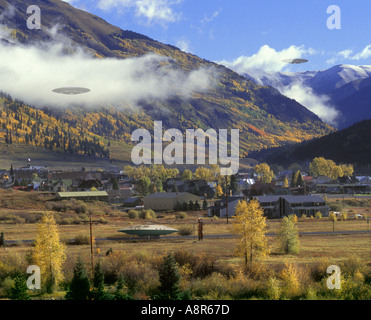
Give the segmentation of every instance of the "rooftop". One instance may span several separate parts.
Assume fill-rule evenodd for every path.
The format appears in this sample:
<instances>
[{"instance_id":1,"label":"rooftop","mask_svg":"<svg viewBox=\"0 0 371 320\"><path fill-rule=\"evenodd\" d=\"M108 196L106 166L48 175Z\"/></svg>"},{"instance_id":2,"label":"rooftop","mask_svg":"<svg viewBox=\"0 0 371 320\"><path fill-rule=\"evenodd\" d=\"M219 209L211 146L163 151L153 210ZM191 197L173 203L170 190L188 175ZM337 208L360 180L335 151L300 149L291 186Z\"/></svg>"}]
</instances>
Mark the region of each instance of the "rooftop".
<instances>
[{"instance_id":1,"label":"rooftop","mask_svg":"<svg viewBox=\"0 0 371 320\"><path fill-rule=\"evenodd\" d=\"M179 196L177 197L186 196L190 196L199 197L197 196L187 192L177 192L179 193L173 192L157 192L159 193L154 193L147 196L144 198L164 198L169 199Z\"/></svg>"},{"instance_id":2,"label":"rooftop","mask_svg":"<svg viewBox=\"0 0 371 320\"><path fill-rule=\"evenodd\" d=\"M62 198L69 197L97 197L108 196L108 193L105 191L82 191L80 192L58 192L58 196Z\"/></svg>"}]
</instances>

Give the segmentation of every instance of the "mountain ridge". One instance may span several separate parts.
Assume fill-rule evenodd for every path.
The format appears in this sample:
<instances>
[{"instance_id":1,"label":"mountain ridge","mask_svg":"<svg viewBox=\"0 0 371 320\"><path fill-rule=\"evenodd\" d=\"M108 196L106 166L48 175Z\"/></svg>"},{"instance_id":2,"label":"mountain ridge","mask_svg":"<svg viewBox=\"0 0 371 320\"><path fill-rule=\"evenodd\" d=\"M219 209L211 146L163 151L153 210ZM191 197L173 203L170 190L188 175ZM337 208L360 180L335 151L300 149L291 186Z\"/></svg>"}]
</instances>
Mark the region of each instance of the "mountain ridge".
<instances>
[{"instance_id":1,"label":"mountain ridge","mask_svg":"<svg viewBox=\"0 0 371 320\"><path fill-rule=\"evenodd\" d=\"M371 144L369 137L371 134L371 119L367 119L356 123L347 128L330 134L317 139L306 141L296 145L279 147L252 153L251 157L259 161L266 161L272 164L276 164L285 165L296 162L305 163L309 163L314 157L322 157L333 160L338 163L351 163L358 167L368 167L368 171L370 170L371 150Z\"/></svg>"},{"instance_id":2,"label":"mountain ridge","mask_svg":"<svg viewBox=\"0 0 371 320\"><path fill-rule=\"evenodd\" d=\"M140 106L146 120L137 123L127 114L117 110L110 111L109 106L102 106L103 110L95 112L87 110L83 118L75 109L57 116L52 109L45 112L51 112L56 121L63 121L82 130L86 130L87 134L98 135L103 144L113 139L130 145L130 133L136 127L147 127L153 120L163 120L165 128L177 128L182 130L194 128L208 129L209 128L240 129L240 138L241 156L245 157L252 151L285 144L298 142L321 136L333 131L332 127L321 121L317 116L295 101L282 95L274 88L258 85L225 67L184 52L173 46L166 45L134 32L122 30L111 25L102 19L58 0L35 0L32 4L41 5L43 29L36 32L26 29L25 22L27 3L21 0L12 1L15 10L12 17L3 21L11 32L8 41L21 43L27 46L42 41L50 41L70 39L74 45L85 48L98 59L111 58L123 59L142 56L151 53L168 57L172 68L187 72L211 65L217 73L216 86L205 93L195 93L186 98L178 95L162 100L141 101ZM0 0L0 14L4 12L7 1ZM59 23L58 33L53 29L55 21ZM29 132L31 128L26 128L22 134ZM14 119L14 124L19 120Z\"/></svg>"},{"instance_id":3,"label":"mountain ridge","mask_svg":"<svg viewBox=\"0 0 371 320\"><path fill-rule=\"evenodd\" d=\"M268 85L276 88L284 94L293 86L297 85L304 89L310 88L312 97L319 96L323 100L329 100L325 103L330 107L336 109L339 113L337 120L337 125L338 129L343 129L359 121L366 119L371 118L371 110L368 103L371 92L371 66L367 65L354 66L354 65L340 64L324 70L297 72L264 72L251 74L242 74L246 77L262 85Z\"/></svg>"}]
</instances>

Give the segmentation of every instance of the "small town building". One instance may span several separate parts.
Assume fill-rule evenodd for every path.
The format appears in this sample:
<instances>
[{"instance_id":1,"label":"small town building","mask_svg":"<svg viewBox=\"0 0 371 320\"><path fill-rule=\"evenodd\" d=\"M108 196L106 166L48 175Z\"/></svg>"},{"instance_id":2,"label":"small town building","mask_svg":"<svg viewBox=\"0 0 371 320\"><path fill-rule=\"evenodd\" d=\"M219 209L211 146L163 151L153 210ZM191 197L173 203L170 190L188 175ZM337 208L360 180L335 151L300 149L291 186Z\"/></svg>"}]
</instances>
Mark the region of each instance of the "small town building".
<instances>
[{"instance_id":1,"label":"small town building","mask_svg":"<svg viewBox=\"0 0 371 320\"><path fill-rule=\"evenodd\" d=\"M282 217L294 214L299 217L304 214L308 216L315 216L316 212L321 212L322 216L329 216L329 208L322 197L315 195L300 196L286 195L269 195L267 196L256 196L252 198L258 200L264 211L264 216L271 218L282 218ZM225 197L223 200L216 202L214 206L208 208L208 215L211 216L224 217L227 215L226 202ZM238 202L242 200L248 200L251 198L242 197L228 197L228 216L230 217L234 215Z\"/></svg>"},{"instance_id":2,"label":"small town building","mask_svg":"<svg viewBox=\"0 0 371 320\"><path fill-rule=\"evenodd\" d=\"M194 202L197 201L202 205L200 197L186 192L162 192L158 193L154 193L143 198L144 205L144 209L161 210L172 210L176 209L177 204L189 203L190 201Z\"/></svg>"},{"instance_id":3,"label":"small town building","mask_svg":"<svg viewBox=\"0 0 371 320\"><path fill-rule=\"evenodd\" d=\"M58 192L57 195L57 199L62 200L69 200L73 199L85 201L102 201L107 202L108 200L108 193L105 191L81 191L79 192Z\"/></svg>"},{"instance_id":4,"label":"small town building","mask_svg":"<svg viewBox=\"0 0 371 320\"><path fill-rule=\"evenodd\" d=\"M132 197L125 199L123 202L123 207L133 208L141 205L141 201L142 202L140 197Z\"/></svg>"}]
</instances>

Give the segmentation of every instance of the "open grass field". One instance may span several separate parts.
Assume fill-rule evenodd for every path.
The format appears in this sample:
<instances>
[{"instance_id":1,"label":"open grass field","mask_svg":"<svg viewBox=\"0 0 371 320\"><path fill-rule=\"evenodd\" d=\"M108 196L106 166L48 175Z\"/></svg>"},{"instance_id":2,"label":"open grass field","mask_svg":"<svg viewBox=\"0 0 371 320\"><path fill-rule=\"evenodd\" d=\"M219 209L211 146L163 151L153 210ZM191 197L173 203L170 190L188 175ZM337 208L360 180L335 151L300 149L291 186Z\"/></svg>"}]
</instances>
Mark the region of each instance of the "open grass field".
<instances>
[{"instance_id":1,"label":"open grass field","mask_svg":"<svg viewBox=\"0 0 371 320\"><path fill-rule=\"evenodd\" d=\"M89 267L90 255L90 245L88 241L90 233L89 225L86 221L91 212L94 221L100 221L93 224L94 248L94 260L102 260L107 269L117 257L132 256L139 265L134 267L129 263L128 272L143 268L150 273L144 277L152 284L143 285L145 289L158 283L154 279L153 269L144 266L140 261L157 261L155 257L162 257L168 253L187 252L201 260L208 258L218 270L239 270L243 261L235 255L236 239L232 234L233 218L226 219L207 217L206 211L189 212L181 217L175 212L157 213L157 218L153 219L130 218L126 212L122 212L119 207L111 207L103 202L86 203L85 213L77 213L70 209L65 212L53 212L56 219L61 240L67 244L66 250L67 258L64 268L66 278L70 279L77 256L82 256ZM371 233L366 219L355 219L354 214L358 213L366 217L370 208L362 203L362 206L346 206L349 218L333 222L328 218L299 217L297 223L300 236L300 250L297 255L283 254L279 251L277 233L280 227L280 219L267 220L267 233L270 252L264 263L268 272L281 270L285 263L290 263L300 268L309 268L321 261L328 265L340 265L350 259L361 259L367 266L371 266ZM6 243L4 247L0 247L0 261L17 261L16 257L26 258L32 249L32 243L37 233L37 219L49 208L48 204L53 200L50 195L0 191L0 232L4 233ZM143 223L162 224L178 229L187 226L193 231L191 236L182 236L177 233L157 239L141 239L118 232L122 228ZM197 237L197 222L200 217L204 223L204 239L200 242ZM212 284L204 284L196 279L188 283L188 288L198 292L193 286L206 286ZM71 242L78 238L86 240L78 244ZM112 254L107 256L109 251L118 255L111 258ZM64 293L56 292L56 298ZM26 260L20 264L26 266ZM329 202L336 202L335 198Z\"/></svg>"},{"instance_id":2,"label":"open grass field","mask_svg":"<svg viewBox=\"0 0 371 320\"><path fill-rule=\"evenodd\" d=\"M236 241L235 237L223 237L233 234L233 218L230 218L228 225L225 219L215 219L206 216L204 211L189 214L185 219L177 218L176 212L165 214L163 218L159 218L148 220L137 218L132 220L120 212L114 212L109 215L103 212L94 214L93 221L101 219L105 223L93 223L93 234L96 239L96 248L103 254L110 248L127 251L146 250L161 253L183 249L198 253L204 252L215 256L218 260L229 261L234 261L235 257L233 253ZM327 218L318 219L314 218L299 218L297 224L300 233L305 233L300 237L301 247L300 254L289 258L298 263L305 263L310 262L312 258L323 257L333 258L337 260L353 255L361 256L365 258L371 259L371 233L359 234L332 234L333 228L337 231L369 231L369 225L365 219L351 219L335 221L335 225ZM118 232L119 229L132 225L142 224L144 223L164 224L174 228L179 228L186 225L193 230L193 237L182 237L175 233L176 239L172 236L146 240L133 238L128 242L129 235ZM27 240L34 240L37 232L37 223L23 223L17 224L7 222L0 224L0 231L4 232L6 241L12 246L5 251L0 249L0 257L9 250L26 251L31 247ZM77 236L89 237L89 223L78 222L78 224L58 225L61 240L68 243ZM267 228L272 253L268 261L277 262L288 257L275 254L276 234L280 226L280 220L267 220ZM68 251L72 254L84 252L90 253L90 245L68 245ZM197 235L197 219L202 216L204 224L204 240L198 242ZM1 209L0 215L17 215L17 210L11 209ZM28 210L28 214L40 215L42 210ZM305 235L309 232L323 232L327 234ZM56 213L60 218L64 213ZM207 238L212 235L221 237ZM23 214L25 210L20 210Z\"/></svg>"}]
</instances>

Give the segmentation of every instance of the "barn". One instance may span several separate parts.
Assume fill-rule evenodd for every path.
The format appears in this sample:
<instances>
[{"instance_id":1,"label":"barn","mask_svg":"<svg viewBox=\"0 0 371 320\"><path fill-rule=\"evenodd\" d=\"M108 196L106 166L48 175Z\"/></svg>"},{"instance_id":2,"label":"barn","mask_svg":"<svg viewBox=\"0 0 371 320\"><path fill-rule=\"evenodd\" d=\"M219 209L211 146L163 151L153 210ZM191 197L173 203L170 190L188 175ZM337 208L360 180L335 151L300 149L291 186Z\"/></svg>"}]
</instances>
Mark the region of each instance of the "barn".
<instances>
[{"instance_id":1,"label":"barn","mask_svg":"<svg viewBox=\"0 0 371 320\"><path fill-rule=\"evenodd\" d=\"M187 192L162 192L158 193L154 193L143 198L144 204L144 209L161 210L172 210L176 209L177 203L181 204L185 202L188 203L191 201L193 202L198 201L201 205L201 198L195 195L191 194Z\"/></svg>"},{"instance_id":2,"label":"barn","mask_svg":"<svg viewBox=\"0 0 371 320\"><path fill-rule=\"evenodd\" d=\"M82 191L78 192L58 192L57 195L57 199L62 200L68 200L73 199L85 201L103 201L108 202L108 195L106 191Z\"/></svg>"}]
</instances>

